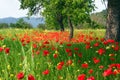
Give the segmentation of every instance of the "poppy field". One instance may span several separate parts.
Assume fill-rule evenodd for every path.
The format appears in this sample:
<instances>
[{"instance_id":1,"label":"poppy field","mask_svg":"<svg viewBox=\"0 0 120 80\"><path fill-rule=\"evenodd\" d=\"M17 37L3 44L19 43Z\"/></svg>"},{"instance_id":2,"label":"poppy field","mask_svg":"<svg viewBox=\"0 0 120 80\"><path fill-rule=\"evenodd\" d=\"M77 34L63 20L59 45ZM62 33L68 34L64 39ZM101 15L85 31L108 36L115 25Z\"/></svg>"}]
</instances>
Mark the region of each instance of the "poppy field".
<instances>
[{"instance_id":1,"label":"poppy field","mask_svg":"<svg viewBox=\"0 0 120 80\"><path fill-rule=\"evenodd\" d=\"M113 40L106 40L103 38L105 31L103 30L87 30L89 31L84 30L80 30L76 31L74 37L70 42L69 38L68 40L69 32L65 31L66 32L52 31L48 31L30 30L26 30L13 29L9 30L0 30L0 80L120 80L120 43Z\"/></svg>"}]
</instances>

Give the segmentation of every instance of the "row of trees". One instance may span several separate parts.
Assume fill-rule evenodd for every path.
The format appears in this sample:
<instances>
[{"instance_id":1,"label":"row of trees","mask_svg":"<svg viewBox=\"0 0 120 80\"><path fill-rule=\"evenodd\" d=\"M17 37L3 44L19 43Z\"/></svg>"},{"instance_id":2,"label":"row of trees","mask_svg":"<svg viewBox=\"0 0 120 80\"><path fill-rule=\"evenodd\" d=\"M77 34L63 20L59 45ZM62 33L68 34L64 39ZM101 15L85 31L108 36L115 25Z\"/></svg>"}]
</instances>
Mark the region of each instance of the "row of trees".
<instances>
[{"instance_id":1,"label":"row of trees","mask_svg":"<svg viewBox=\"0 0 120 80\"><path fill-rule=\"evenodd\" d=\"M15 28L28 29L33 28L34 27L29 23L25 22L24 19L20 18L22 19L20 19L15 23L9 23L11 24L5 23L0 23L0 29L7 28ZM74 26L74 28L79 29L86 29L90 28L94 29L98 28L96 29L100 28L98 29L105 28L104 25L101 25L94 21L89 22L91 23L78 24L80 25ZM54 29L59 30L60 28L61 27L56 27L56 28L52 26L47 27L46 24L39 24L35 27L34 28L38 28L43 30L48 29L49 30ZM67 29L70 27L66 27Z\"/></svg>"},{"instance_id":2,"label":"row of trees","mask_svg":"<svg viewBox=\"0 0 120 80\"><path fill-rule=\"evenodd\" d=\"M21 28L25 29L29 28L27 29L33 28L32 25L26 22L21 18L22 19L20 19L15 23L9 23L11 24L4 23L0 23L0 28Z\"/></svg>"},{"instance_id":3,"label":"row of trees","mask_svg":"<svg viewBox=\"0 0 120 80\"><path fill-rule=\"evenodd\" d=\"M19 0L21 4L21 8L23 9L27 9L29 10L28 15L30 16L32 15L40 12L42 16L46 17L45 18L46 24L48 26L55 26L55 28L60 28L61 31L64 31L64 28L65 26L69 26L70 30L70 38L69 36L70 40L73 36L73 32L74 30L73 26L77 26L81 23L88 22L90 22L90 11L91 13L94 9L94 0Z\"/></svg>"},{"instance_id":4,"label":"row of trees","mask_svg":"<svg viewBox=\"0 0 120 80\"><path fill-rule=\"evenodd\" d=\"M70 40L73 36L73 25L77 25L78 23L82 23L86 21L89 22L90 20L89 16L91 11L94 10L95 5L94 4L94 0L19 0L21 4L21 8L23 9L27 9L29 10L28 14L31 15L41 12L44 17L45 17L46 21L49 25L53 25L55 26L59 25L61 27L61 31L64 31L64 26L69 26L70 28ZM107 7L108 6L107 13L108 11L107 20L107 25L105 37L107 39L113 39L117 41L120 41L120 7L119 3L120 5L120 0L100 0L103 1L107 1L108 3Z\"/></svg>"}]
</instances>

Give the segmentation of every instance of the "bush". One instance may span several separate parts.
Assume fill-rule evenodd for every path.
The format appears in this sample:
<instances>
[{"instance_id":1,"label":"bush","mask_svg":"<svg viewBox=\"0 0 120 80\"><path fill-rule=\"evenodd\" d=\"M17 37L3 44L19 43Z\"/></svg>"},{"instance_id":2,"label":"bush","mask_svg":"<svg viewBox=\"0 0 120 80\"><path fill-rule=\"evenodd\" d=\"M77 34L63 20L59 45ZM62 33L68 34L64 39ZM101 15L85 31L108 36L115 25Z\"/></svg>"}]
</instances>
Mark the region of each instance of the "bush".
<instances>
[{"instance_id":1,"label":"bush","mask_svg":"<svg viewBox=\"0 0 120 80\"><path fill-rule=\"evenodd\" d=\"M45 24L38 24L37 28L44 30L46 29L46 28Z\"/></svg>"},{"instance_id":2,"label":"bush","mask_svg":"<svg viewBox=\"0 0 120 80\"><path fill-rule=\"evenodd\" d=\"M6 23L0 23L0 29L5 28L9 28L9 25Z\"/></svg>"}]
</instances>

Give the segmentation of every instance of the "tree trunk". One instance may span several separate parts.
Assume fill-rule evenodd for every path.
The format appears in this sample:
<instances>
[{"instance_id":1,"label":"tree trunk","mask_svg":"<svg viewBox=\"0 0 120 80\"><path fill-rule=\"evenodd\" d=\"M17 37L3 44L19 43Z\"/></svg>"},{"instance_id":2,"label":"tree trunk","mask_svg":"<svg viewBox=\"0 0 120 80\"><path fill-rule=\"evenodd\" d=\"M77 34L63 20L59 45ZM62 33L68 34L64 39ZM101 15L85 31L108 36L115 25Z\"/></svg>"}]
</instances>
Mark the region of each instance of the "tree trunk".
<instances>
[{"instance_id":1,"label":"tree trunk","mask_svg":"<svg viewBox=\"0 0 120 80\"><path fill-rule=\"evenodd\" d=\"M64 30L63 19L63 18L62 14L58 13L57 16L57 20L60 27L60 29L63 33Z\"/></svg>"},{"instance_id":2,"label":"tree trunk","mask_svg":"<svg viewBox=\"0 0 120 80\"><path fill-rule=\"evenodd\" d=\"M70 28L69 40L71 40L73 38L73 34L74 30L70 17L68 17L68 24Z\"/></svg>"},{"instance_id":3,"label":"tree trunk","mask_svg":"<svg viewBox=\"0 0 120 80\"><path fill-rule=\"evenodd\" d=\"M120 0L108 0L108 11L107 22L106 33L105 38L106 40L110 39L114 39L116 41L120 41Z\"/></svg>"},{"instance_id":4,"label":"tree trunk","mask_svg":"<svg viewBox=\"0 0 120 80\"><path fill-rule=\"evenodd\" d=\"M62 18L59 22L60 28L60 29L63 33L64 29L63 20Z\"/></svg>"}]
</instances>

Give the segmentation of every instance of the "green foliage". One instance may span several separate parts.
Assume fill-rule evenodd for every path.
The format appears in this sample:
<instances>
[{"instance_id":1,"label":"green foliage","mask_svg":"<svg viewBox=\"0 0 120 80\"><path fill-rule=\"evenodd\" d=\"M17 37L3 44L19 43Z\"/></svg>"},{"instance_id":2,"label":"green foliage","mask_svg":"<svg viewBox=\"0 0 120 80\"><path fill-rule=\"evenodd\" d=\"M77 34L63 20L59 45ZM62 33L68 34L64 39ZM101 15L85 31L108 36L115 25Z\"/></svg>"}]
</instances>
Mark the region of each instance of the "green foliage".
<instances>
[{"instance_id":1,"label":"green foliage","mask_svg":"<svg viewBox=\"0 0 120 80\"><path fill-rule=\"evenodd\" d=\"M45 24L40 24L36 27L43 30L47 29L46 28Z\"/></svg>"},{"instance_id":2,"label":"green foliage","mask_svg":"<svg viewBox=\"0 0 120 80\"><path fill-rule=\"evenodd\" d=\"M67 21L68 21L68 17L70 17L71 20L74 25L79 25L81 23L85 22L85 21L90 19L89 15L92 10L94 10L94 0L19 0L21 3L21 8L24 9L28 9L29 11L28 13L31 15L35 14L40 12L45 17L46 25L46 26L50 27L52 26L56 28L54 29L59 29L60 25L61 24L63 23L64 25L62 26L68 26Z\"/></svg>"},{"instance_id":3,"label":"green foliage","mask_svg":"<svg viewBox=\"0 0 120 80\"><path fill-rule=\"evenodd\" d=\"M13 28L20 28L27 29L28 27L28 29L32 28L32 25L26 22L22 19L22 18L18 20L15 24L13 23L10 24L10 27Z\"/></svg>"},{"instance_id":4,"label":"green foliage","mask_svg":"<svg viewBox=\"0 0 120 80\"><path fill-rule=\"evenodd\" d=\"M9 25L6 23L0 23L0 29L5 28L9 28Z\"/></svg>"}]
</instances>

